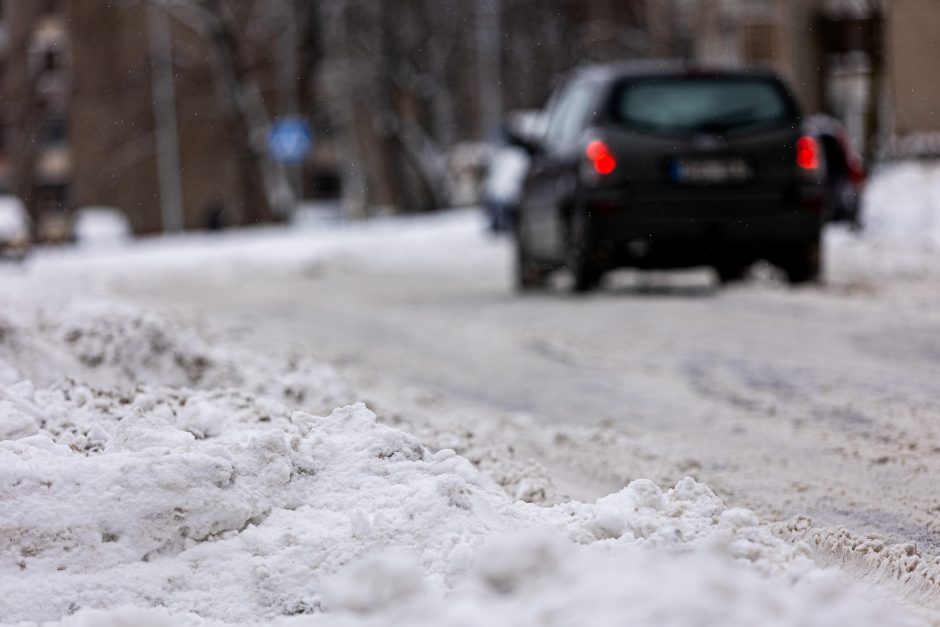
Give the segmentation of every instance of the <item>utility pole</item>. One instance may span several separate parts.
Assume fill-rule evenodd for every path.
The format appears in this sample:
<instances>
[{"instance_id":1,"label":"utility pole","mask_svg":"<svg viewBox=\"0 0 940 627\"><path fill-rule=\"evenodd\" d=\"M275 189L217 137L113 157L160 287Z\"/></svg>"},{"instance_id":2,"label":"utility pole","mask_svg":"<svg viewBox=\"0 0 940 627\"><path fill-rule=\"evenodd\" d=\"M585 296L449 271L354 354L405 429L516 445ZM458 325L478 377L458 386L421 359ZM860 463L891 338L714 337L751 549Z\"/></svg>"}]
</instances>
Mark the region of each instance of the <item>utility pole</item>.
<instances>
[{"instance_id":1,"label":"utility pole","mask_svg":"<svg viewBox=\"0 0 940 627\"><path fill-rule=\"evenodd\" d=\"M277 75L277 101L280 116L295 117L304 115L300 112L298 76L299 63L298 54L298 34L296 8L292 0L275 5L270 6L277 11L273 19L283 25L283 33L277 43L278 65L276 69ZM286 174L295 199L303 198L303 179L304 163L291 163L286 166Z\"/></svg>"},{"instance_id":2,"label":"utility pole","mask_svg":"<svg viewBox=\"0 0 940 627\"><path fill-rule=\"evenodd\" d=\"M337 68L338 90L341 95L334 111L343 129L340 135L340 151L346 157L341 170L342 180L342 200L344 216L352 218L367 218L369 211L369 177L367 171L366 159L362 146L355 102L357 95L357 80L363 70L363 61L353 53L351 8L349 0L338 0L335 6L324 2L318 4L323 24L329 25L324 31L329 39L335 38L334 52L329 61Z\"/></svg>"},{"instance_id":3,"label":"utility pole","mask_svg":"<svg viewBox=\"0 0 940 627\"><path fill-rule=\"evenodd\" d=\"M478 88L480 122L480 132L483 138L489 140L494 139L499 131L502 115L501 55L502 47L502 39L500 19L500 0L477 0L476 5Z\"/></svg>"},{"instance_id":4,"label":"utility pole","mask_svg":"<svg viewBox=\"0 0 940 627\"><path fill-rule=\"evenodd\" d=\"M164 0L150 0L147 6L148 16L148 37L151 74L152 102L162 228L164 232L180 232L184 226L181 185L181 176L174 76L173 72L172 45L168 8Z\"/></svg>"}]
</instances>

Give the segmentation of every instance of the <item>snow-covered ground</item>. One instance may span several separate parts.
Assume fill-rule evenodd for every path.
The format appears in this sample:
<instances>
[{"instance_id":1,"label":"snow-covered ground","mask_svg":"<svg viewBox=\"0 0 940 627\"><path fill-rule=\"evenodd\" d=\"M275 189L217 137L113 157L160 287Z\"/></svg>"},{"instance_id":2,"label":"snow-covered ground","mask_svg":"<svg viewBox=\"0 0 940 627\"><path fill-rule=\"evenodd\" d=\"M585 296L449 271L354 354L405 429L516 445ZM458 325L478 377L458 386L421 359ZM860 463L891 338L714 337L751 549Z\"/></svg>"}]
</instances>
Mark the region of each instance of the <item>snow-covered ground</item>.
<instances>
[{"instance_id":1,"label":"snow-covered ground","mask_svg":"<svg viewBox=\"0 0 940 627\"><path fill-rule=\"evenodd\" d=\"M827 625L840 621L860 625L913 624L887 600L852 585L838 572L820 570L807 558L808 548L786 544L748 510L728 508L705 486L688 477L666 492L645 478L593 503L570 502L548 507L512 500L496 483L450 449L431 450L407 433L380 424L363 404L349 405L319 416L290 408L328 405L347 394L329 369L303 364L276 364L261 356L220 349L155 316L106 305L50 311L40 305L35 318L19 316L33 305L24 299L4 313L0 461L0 618L5 622L58 620L68 625L246 623L255 624L297 614L324 614L308 621L314 625L615 624Z\"/></svg>"},{"instance_id":2,"label":"snow-covered ground","mask_svg":"<svg viewBox=\"0 0 940 627\"><path fill-rule=\"evenodd\" d=\"M264 229L232 234L156 239L118 248L39 252L25 267L0 267L0 623L99 625L283 624L288 625L911 625L937 621L940 551L915 548L936 533L938 428L936 305L940 289L940 176L936 167L906 164L875 178L866 205L869 229L862 238L835 229L829 235L828 286L790 291L761 268L745 286L717 293L703 274L615 277L607 292L582 300L555 295L521 299L510 295L506 243L485 238L481 216L470 213L305 230Z\"/></svg>"}]
</instances>

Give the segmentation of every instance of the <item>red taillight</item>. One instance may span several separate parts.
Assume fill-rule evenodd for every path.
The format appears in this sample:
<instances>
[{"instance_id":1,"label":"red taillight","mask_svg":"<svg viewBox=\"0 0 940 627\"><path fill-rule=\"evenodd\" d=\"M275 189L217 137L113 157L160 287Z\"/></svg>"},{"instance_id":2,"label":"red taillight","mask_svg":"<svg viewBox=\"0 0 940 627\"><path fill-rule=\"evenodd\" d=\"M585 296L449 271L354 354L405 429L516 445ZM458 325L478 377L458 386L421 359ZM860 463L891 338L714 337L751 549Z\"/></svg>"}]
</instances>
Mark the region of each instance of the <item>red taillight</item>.
<instances>
[{"instance_id":1,"label":"red taillight","mask_svg":"<svg viewBox=\"0 0 940 627\"><path fill-rule=\"evenodd\" d=\"M605 143L599 140L596 140L589 143L585 151L587 156L591 161L596 172L600 174L609 174L616 168L616 160Z\"/></svg>"},{"instance_id":2,"label":"red taillight","mask_svg":"<svg viewBox=\"0 0 940 627\"><path fill-rule=\"evenodd\" d=\"M806 170L815 170L819 168L820 155L820 151L818 143L813 137L807 136L803 136L798 139L796 145L796 160L799 167Z\"/></svg>"}]
</instances>

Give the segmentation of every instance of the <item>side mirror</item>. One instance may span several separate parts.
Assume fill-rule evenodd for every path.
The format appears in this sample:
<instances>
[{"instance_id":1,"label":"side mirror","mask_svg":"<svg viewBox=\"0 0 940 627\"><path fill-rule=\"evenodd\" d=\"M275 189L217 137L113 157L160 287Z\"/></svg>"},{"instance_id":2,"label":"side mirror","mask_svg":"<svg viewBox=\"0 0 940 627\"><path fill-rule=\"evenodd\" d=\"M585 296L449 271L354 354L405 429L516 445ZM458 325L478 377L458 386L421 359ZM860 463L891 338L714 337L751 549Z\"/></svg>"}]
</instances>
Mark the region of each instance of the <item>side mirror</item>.
<instances>
[{"instance_id":1,"label":"side mirror","mask_svg":"<svg viewBox=\"0 0 940 627\"><path fill-rule=\"evenodd\" d=\"M534 156L542 152L542 144L537 138L528 134L524 134L510 128L504 126L503 133L506 140L510 145L516 146L526 151L530 156Z\"/></svg>"}]
</instances>

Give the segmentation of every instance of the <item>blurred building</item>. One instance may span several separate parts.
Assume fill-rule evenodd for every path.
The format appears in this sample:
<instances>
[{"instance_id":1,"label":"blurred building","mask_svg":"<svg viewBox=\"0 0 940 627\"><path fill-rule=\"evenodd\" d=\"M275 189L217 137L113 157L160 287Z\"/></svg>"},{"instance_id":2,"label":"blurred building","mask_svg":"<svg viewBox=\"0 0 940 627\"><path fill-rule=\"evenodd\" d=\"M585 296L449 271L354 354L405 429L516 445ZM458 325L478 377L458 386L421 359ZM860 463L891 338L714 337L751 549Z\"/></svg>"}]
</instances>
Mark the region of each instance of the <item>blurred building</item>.
<instances>
[{"instance_id":1,"label":"blurred building","mask_svg":"<svg viewBox=\"0 0 940 627\"><path fill-rule=\"evenodd\" d=\"M155 102L160 100L153 71L157 67L149 2L107 3L96 0L41 0L17 2L0 2L0 84L4 93L0 103L0 187L25 199L43 236L53 239L64 236L69 211L85 206L110 206L125 211L137 233L155 232L165 228L160 194L167 189L158 169L159 128ZM172 130L178 168L178 202L183 228L202 228L210 225L254 223L278 218L262 179L263 139L247 127L233 90L246 84L257 92L261 118L278 113L276 64L281 27L265 29L258 15L244 16L235 11L231 20L258 19L250 46L220 60L233 67L233 81L219 73L219 53L213 41L203 30L197 13L189 23L171 19L166 63L172 79L170 105L176 128Z\"/></svg>"},{"instance_id":2,"label":"blurred building","mask_svg":"<svg viewBox=\"0 0 940 627\"><path fill-rule=\"evenodd\" d=\"M767 64L788 78L807 110L830 112L843 120L857 147L870 157L940 155L940 115L935 114L940 97L940 85L933 76L940 65L940 48L935 41L940 28L940 3L933 0L699 0L694 1L697 27L692 32L694 58L707 63L728 64Z\"/></svg>"},{"instance_id":3,"label":"blurred building","mask_svg":"<svg viewBox=\"0 0 940 627\"><path fill-rule=\"evenodd\" d=\"M940 1L934 0L466 0L281 0L131 0L0 0L0 187L24 198L38 222L61 232L67 213L81 206L112 206L125 211L138 233L278 220L297 197L342 194L349 214L365 215L379 207L416 211L446 206L460 196L453 163L478 162L505 111L541 106L560 74L582 63L644 57L682 57L719 65L769 64L788 78L808 111L827 111L842 118L859 148L871 156L940 155L940 120L935 114L940 88L931 73L939 66ZM286 114L311 121L316 148L301 165L287 166L272 162L265 140L272 121Z\"/></svg>"},{"instance_id":4,"label":"blurred building","mask_svg":"<svg viewBox=\"0 0 940 627\"><path fill-rule=\"evenodd\" d=\"M154 232L164 228L160 195L178 193L161 185L158 157L159 132L170 132L178 153L179 189L183 228L205 228L214 219L232 224L251 223L270 218L253 161L243 153L242 130L235 115L226 107L211 64L207 62L210 52L202 37L172 20L170 59L174 79L169 104L173 109L176 129L162 129L155 124L157 88L153 75L156 54L147 3L139 2L119 6L94 0L70 0L66 3L71 43L73 84L69 109L70 143L76 155L70 198L70 206L103 205L117 207L127 213L136 232Z\"/></svg>"},{"instance_id":5,"label":"blurred building","mask_svg":"<svg viewBox=\"0 0 940 627\"><path fill-rule=\"evenodd\" d=\"M50 216L48 237L55 238L64 236L63 212L68 203L69 182L73 173L73 157L67 140L70 82L70 47L68 34L60 2L40 1L30 3L5 1L0 6L0 83L3 89L2 109L0 113L0 188L18 194L27 201L35 214Z\"/></svg>"},{"instance_id":6,"label":"blurred building","mask_svg":"<svg viewBox=\"0 0 940 627\"><path fill-rule=\"evenodd\" d=\"M352 215L364 215L378 206L397 210L435 209L455 201L452 171L453 154L478 154L474 149L454 153L450 147L489 138L505 109L530 108L544 102L557 75L581 62L667 54L675 45L674 15L667 4L648 0L259 0L174 1L171 25L173 112L177 147L179 203L184 228L203 227L216 221L211 216L225 215L225 222L250 223L278 218L272 171L278 168L266 159L262 128L278 115L299 114L312 121L317 140L314 155L301 168L273 173L293 180L293 190L303 196L337 195L341 190ZM15 72L1 83L0 117L14 136L1 152L10 163L7 186L27 201L39 223L82 206L114 206L126 212L138 233L166 228L161 204L171 181L160 177L160 131L151 6L166 6L163 2L110 3L99 0L7 1L2 21L15 31L15 43L0 54L9 67L26 68L29 48L52 50L58 76L54 108L36 96L34 71ZM207 9L229 17L229 31L214 31L214 22L204 20Z\"/></svg>"},{"instance_id":7,"label":"blurred building","mask_svg":"<svg viewBox=\"0 0 940 627\"><path fill-rule=\"evenodd\" d=\"M886 49L885 68L887 87L882 104L884 108L882 133L885 155L890 156L923 155L940 156L940 82L936 79L940 66L940 4L934 0L890 0L885 9L886 29L885 35Z\"/></svg>"}]
</instances>

